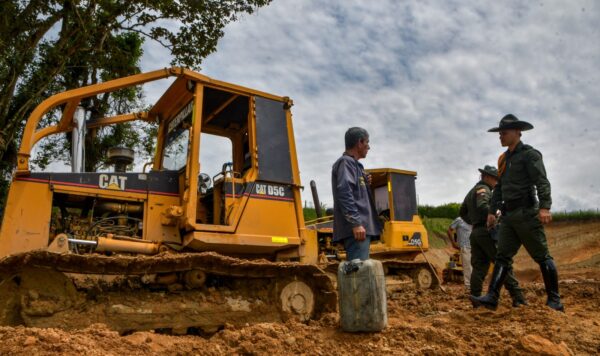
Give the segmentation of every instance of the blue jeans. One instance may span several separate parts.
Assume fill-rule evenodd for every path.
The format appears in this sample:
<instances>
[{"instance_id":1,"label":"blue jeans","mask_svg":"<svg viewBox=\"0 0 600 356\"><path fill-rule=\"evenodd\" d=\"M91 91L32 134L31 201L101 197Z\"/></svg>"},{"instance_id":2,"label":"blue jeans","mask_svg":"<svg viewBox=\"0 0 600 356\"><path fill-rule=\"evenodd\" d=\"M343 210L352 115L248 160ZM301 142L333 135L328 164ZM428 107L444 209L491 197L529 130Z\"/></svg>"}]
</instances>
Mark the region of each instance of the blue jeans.
<instances>
[{"instance_id":1,"label":"blue jeans","mask_svg":"<svg viewBox=\"0 0 600 356\"><path fill-rule=\"evenodd\" d=\"M351 261L355 259L365 260L369 259L369 252L371 237L369 234L364 241L358 241L352 236L343 239L344 248L346 253L346 260Z\"/></svg>"}]
</instances>

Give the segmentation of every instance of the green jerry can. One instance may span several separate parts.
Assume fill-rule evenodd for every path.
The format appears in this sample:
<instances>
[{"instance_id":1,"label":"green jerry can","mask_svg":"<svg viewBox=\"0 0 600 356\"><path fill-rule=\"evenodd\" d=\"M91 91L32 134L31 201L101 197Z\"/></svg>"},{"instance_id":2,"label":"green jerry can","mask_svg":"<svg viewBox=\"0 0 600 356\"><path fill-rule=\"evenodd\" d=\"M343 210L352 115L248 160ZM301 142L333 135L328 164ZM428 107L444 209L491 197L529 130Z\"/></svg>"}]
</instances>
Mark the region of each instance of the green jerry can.
<instances>
[{"instance_id":1,"label":"green jerry can","mask_svg":"<svg viewBox=\"0 0 600 356\"><path fill-rule=\"evenodd\" d=\"M363 261L357 259L340 263L338 270L338 286L340 321L342 330L348 332L378 332L385 328L387 324L387 312L385 278L382 264L380 261L371 259Z\"/></svg>"}]
</instances>

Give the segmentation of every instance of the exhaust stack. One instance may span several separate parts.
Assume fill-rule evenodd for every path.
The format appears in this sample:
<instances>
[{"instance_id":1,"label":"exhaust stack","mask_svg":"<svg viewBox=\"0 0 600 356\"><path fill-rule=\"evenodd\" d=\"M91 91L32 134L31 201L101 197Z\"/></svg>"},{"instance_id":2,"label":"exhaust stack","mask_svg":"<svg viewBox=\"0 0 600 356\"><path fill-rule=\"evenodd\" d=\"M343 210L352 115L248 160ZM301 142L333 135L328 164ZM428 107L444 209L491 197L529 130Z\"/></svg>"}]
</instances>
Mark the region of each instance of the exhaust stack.
<instances>
[{"instance_id":1,"label":"exhaust stack","mask_svg":"<svg viewBox=\"0 0 600 356\"><path fill-rule=\"evenodd\" d=\"M73 122L75 126L72 132L72 148L71 161L72 173L80 173L84 171L84 165L85 133L86 110L82 106L78 106L75 111L74 116Z\"/></svg>"},{"instance_id":2,"label":"exhaust stack","mask_svg":"<svg viewBox=\"0 0 600 356\"><path fill-rule=\"evenodd\" d=\"M317 217L319 218L323 216L317 190L315 181L311 179L310 184L311 190L313 198L313 201Z\"/></svg>"}]
</instances>

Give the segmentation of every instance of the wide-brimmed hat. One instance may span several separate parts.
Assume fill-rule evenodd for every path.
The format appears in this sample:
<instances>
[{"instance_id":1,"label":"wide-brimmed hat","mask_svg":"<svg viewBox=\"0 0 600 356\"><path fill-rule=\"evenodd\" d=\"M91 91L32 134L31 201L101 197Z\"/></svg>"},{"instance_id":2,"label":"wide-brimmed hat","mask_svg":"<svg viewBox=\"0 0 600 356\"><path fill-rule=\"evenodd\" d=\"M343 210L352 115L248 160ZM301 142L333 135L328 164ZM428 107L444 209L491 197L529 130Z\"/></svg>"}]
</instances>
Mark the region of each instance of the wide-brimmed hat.
<instances>
[{"instance_id":1,"label":"wide-brimmed hat","mask_svg":"<svg viewBox=\"0 0 600 356\"><path fill-rule=\"evenodd\" d=\"M483 169L478 169L480 173L492 176L496 178L498 178L498 171L495 166L485 165Z\"/></svg>"},{"instance_id":2,"label":"wide-brimmed hat","mask_svg":"<svg viewBox=\"0 0 600 356\"><path fill-rule=\"evenodd\" d=\"M500 121L498 127L492 128L487 131L490 132L499 132L500 130L511 129L518 129L523 131L530 130L534 128L530 123L523 121L519 120L517 117L512 114L506 114Z\"/></svg>"}]
</instances>

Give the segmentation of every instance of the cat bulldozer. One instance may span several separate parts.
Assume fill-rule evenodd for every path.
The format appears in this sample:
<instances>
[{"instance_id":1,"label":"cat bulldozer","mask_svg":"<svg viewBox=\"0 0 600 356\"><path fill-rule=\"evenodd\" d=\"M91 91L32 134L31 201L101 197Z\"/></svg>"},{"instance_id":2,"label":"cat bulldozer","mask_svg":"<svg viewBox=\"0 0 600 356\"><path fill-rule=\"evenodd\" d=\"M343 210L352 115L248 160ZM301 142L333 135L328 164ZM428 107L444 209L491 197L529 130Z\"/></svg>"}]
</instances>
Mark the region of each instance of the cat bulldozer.
<instances>
[{"instance_id":1,"label":"cat bulldozer","mask_svg":"<svg viewBox=\"0 0 600 356\"><path fill-rule=\"evenodd\" d=\"M47 98L34 109L25 126L4 213L0 234L0 324L79 329L100 322L123 334L141 329L177 333L212 333L227 324L242 325L248 323L278 321L291 317L305 320L336 310L336 294L331 278L317 265L318 251L317 233L305 227L300 194L301 186L293 131L290 99L216 80L184 68L174 67L112 80L63 92ZM155 139L155 153L142 168L129 171L134 153L129 147L116 147L107 151L107 162L115 165L106 171L85 172L84 153L86 133L135 120L157 124ZM106 97L109 93L170 77L165 93L147 110L138 112L117 112L103 117L89 109L89 103ZM36 144L47 136L69 133L72 147L70 172L32 171L30 157ZM225 160L211 173L203 160L221 149L210 143L217 139L225 143Z\"/></svg>"},{"instance_id":2,"label":"cat bulldozer","mask_svg":"<svg viewBox=\"0 0 600 356\"><path fill-rule=\"evenodd\" d=\"M377 211L383 226L383 230L379 240L371 242L370 249L370 258L381 260L383 264L386 277L386 286L389 294L393 296L409 283L419 289L429 289L439 287L439 278L435 267L428 262L425 253L429 248L428 233L417 212L417 200L415 183L417 172L391 168L381 168L379 169L367 169L366 173L371 176L371 190ZM317 211L317 220L307 221L308 228L317 232L319 244L320 262L328 266L327 270L334 270L339 262L345 259L345 253L342 245L332 243L333 235L333 216L323 216L319 200L315 181L310 182L315 207Z\"/></svg>"}]
</instances>

